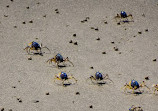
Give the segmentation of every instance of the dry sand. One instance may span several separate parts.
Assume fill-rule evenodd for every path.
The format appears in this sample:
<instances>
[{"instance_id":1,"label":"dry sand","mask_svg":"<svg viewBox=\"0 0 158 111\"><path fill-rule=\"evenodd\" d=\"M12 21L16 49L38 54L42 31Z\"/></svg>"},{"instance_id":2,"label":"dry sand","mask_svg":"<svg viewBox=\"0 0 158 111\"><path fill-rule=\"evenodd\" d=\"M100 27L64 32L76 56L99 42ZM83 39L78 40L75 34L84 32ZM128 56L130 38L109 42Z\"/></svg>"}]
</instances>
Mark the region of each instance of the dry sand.
<instances>
[{"instance_id":1,"label":"dry sand","mask_svg":"<svg viewBox=\"0 0 158 111\"><path fill-rule=\"evenodd\" d=\"M144 93L136 96L132 94L125 94L121 88L124 84L132 79L136 79L140 82L143 81L145 76L149 76L150 80L144 82L150 87L153 83L158 83L158 62L153 60L158 58L158 4L158 0L10 0L0 0L0 50L1 54L0 58L1 62L0 69L0 108L4 108L5 111L11 109L14 111L87 111L91 110L98 111L127 111L131 105L141 106L146 111L158 111L158 96L153 95L152 92L146 92L146 88ZM44 56L34 55L30 61L28 59L29 55L23 50L30 41L36 41L45 45L51 49L52 54L44 54ZM59 73L60 71L64 71L68 74L72 74L77 78L78 82L77 84L64 87L56 85L52 80L55 74ZM86 79L91 75L95 74L96 70L109 75L114 82L114 84L106 84L102 86L90 85L86 83ZM51 65L47 64L46 61L57 53L61 53L65 57L69 57L74 64L74 67L70 66L58 69ZM133 15L134 22L117 25L116 21L112 18L122 10L125 10L129 14ZM87 17L91 18L87 22L83 23L80 22ZM78 46L68 42L71 40L78 43ZM91 27L98 28L98 31L91 29ZM118 47L118 51L113 50L114 47ZM56 13L55 9L58 9L59 13ZM89 69L92 65L95 69ZM80 93L80 95L76 95L76 91ZM103 23L107 20L107 24ZM142 32L142 34L138 34L138 32ZM76 37L72 36L76 33ZM96 40L99 36L100 40ZM106 54L102 54L105 50ZM45 94L49 92L49 96ZM92 104L93 108L89 108ZM143 13L146 16L142 16Z\"/></svg>"}]
</instances>

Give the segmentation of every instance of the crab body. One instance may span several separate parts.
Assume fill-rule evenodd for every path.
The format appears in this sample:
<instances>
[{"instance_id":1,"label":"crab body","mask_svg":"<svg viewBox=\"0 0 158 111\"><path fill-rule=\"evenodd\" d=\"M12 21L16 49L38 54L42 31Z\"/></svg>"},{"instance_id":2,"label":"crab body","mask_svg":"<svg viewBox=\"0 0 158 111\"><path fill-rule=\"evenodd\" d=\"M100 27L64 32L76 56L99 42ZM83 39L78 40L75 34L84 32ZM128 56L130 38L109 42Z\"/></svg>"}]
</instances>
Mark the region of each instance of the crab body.
<instances>
[{"instance_id":1,"label":"crab body","mask_svg":"<svg viewBox=\"0 0 158 111\"><path fill-rule=\"evenodd\" d=\"M137 81L133 80L132 79L129 83L129 84L132 88L137 89L139 88L139 83Z\"/></svg>"},{"instance_id":2,"label":"crab body","mask_svg":"<svg viewBox=\"0 0 158 111\"><path fill-rule=\"evenodd\" d=\"M115 20L119 23L117 24L124 23L134 22L133 19L132 14L126 15L128 14L124 11L121 11L121 13L116 15L114 18L115 18Z\"/></svg>"},{"instance_id":3,"label":"crab body","mask_svg":"<svg viewBox=\"0 0 158 111\"><path fill-rule=\"evenodd\" d=\"M56 59L56 61L63 62L64 60L62 55L58 53L55 57Z\"/></svg>"},{"instance_id":4,"label":"crab body","mask_svg":"<svg viewBox=\"0 0 158 111\"><path fill-rule=\"evenodd\" d=\"M124 88L124 92L128 89L132 89L133 90L133 94L135 89L136 90L142 87L145 87L149 89L150 90L147 86L146 86L144 81L140 84L135 80L134 79L130 81L129 84L126 83L123 88ZM139 89L140 93L142 92L140 91Z\"/></svg>"},{"instance_id":5,"label":"crab body","mask_svg":"<svg viewBox=\"0 0 158 111\"><path fill-rule=\"evenodd\" d=\"M55 62L55 63L59 69L59 63L63 63L61 62L65 63L67 60L69 62L74 66L72 62L70 61L68 57L64 59L62 55L58 53L57 55L56 55L52 58L47 60L47 62L51 63L54 62Z\"/></svg>"},{"instance_id":6,"label":"crab body","mask_svg":"<svg viewBox=\"0 0 158 111\"><path fill-rule=\"evenodd\" d=\"M60 77L63 81L64 78L65 80L69 78L68 77L66 73L62 72L60 73Z\"/></svg>"},{"instance_id":7,"label":"crab body","mask_svg":"<svg viewBox=\"0 0 158 111\"><path fill-rule=\"evenodd\" d=\"M30 47L35 49L36 50L41 49L41 47L38 43L33 41Z\"/></svg>"},{"instance_id":8,"label":"crab body","mask_svg":"<svg viewBox=\"0 0 158 111\"><path fill-rule=\"evenodd\" d=\"M98 80L103 80L103 76L100 72L96 72L95 74L95 78Z\"/></svg>"},{"instance_id":9,"label":"crab body","mask_svg":"<svg viewBox=\"0 0 158 111\"><path fill-rule=\"evenodd\" d=\"M107 79L111 81L112 83L113 81L109 78L108 74L104 75L102 73L98 72L96 72L94 76L91 76L86 80L90 79L92 83L100 85L103 84L107 83L103 80L107 80Z\"/></svg>"},{"instance_id":10,"label":"crab body","mask_svg":"<svg viewBox=\"0 0 158 111\"><path fill-rule=\"evenodd\" d=\"M69 84L73 84L70 82L69 81L71 79L73 79L77 84L77 80L73 77L74 76L68 75L64 72L59 72L61 73L56 74L54 80L55 83L56 81L56 79L62 81L62 84L63 86L68 85L64 83L66 82L64 81L68 81L68 83Z\"/></svg>"},{"instance_id":11,"label":"crab body","mask_svg":"<svg viewBox=\"0 0 158 111\"><path fill-rule=\"evenodd\" d=\"M127 16L126 12L125 11L121 11L120 15L121 15L122 18L126 18Z\"/></svg>"},{"instance_id":12,"label":"crab body","mask_svg":"<svg viewBox=\"0 0 158 111\"><path fill-rule=\"evenodd\" d=\"M39 43L33 41L31 42L30 42L26 48L23 50L26 50L28 54L30 54L30 50L35 50L36 52L37 50L38 54L42 55L43 53L41 49L42 49L46 48L49 52L50 54L50 50L45 46L46 47L42 47L42 43L40 46ZM37 54L37 53L33 53L36 54ZM38 51L39 51L40 52L38 52Z\"/></svg>"}]
</instances>

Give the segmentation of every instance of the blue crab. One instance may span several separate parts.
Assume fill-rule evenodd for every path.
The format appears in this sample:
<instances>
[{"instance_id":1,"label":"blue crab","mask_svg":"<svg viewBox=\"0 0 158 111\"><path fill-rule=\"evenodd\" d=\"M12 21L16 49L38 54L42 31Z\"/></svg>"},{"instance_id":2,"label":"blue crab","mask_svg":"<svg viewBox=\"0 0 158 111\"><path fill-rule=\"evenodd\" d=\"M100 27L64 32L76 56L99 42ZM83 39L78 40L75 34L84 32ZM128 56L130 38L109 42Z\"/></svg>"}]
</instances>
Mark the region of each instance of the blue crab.
<instances>
[{"instance_id":1,"label":"blue crab","mask_svg":"<svg viewBox=\"0 0 158 111\"><path fill-rule=\"evenodd\" d=\"M99 72L96 72L94 76L90 76L87 80L90 79L92 83L100 85L103 84L107 83L103 80L109 80L113 83L114 82L110 79L108 74L105 75Z\"/></svg>"},{"instance_id":2,"label":"blue crab","mask_svg":"<svg viewBox=\"0 0 158 111\"><path fill-rule=\"evenodd\" d=\"M73 83L69 82L69 79L73 79L75 82L76 84L77 82L77 81L72 75L68 75L64 72L59 72L61 73L56 74L54 78L54 82L56 83L56 80L62 81L62 85L64 86L72 84ZM65 81L68 81L68 83L65 83Z\"/></svg>"},{"instance_id":3,"label":"blue crab","mask_svg":"<svg viewBox=\"0 0 158 111\"><path fill-rule=\"evenodd\" d=\"M120 14L116 14L118 15L114 17L116 20L117 22L119 20L118 24L123 23L135 22L133 20L132 14L126 15L128 14L124 11L120 11L122 12Z\"/></svg>"},{"instance_id":4,"label":"blue crab","mask_svg":"<svg viewBox=\"0 0 158 111\"><path fill-rule=\"evenodd\" d=\"M26 48L23 49L26 50L28 54L30 54L30 50L34 50L38 52L33 54L37 54L37 53L41 55L43 55L42 49L46 48L49 52L50 54L50 50L45 46L46 47L42 47L42 43L40 46L39 43L33 41L31 42L30 42Z\"/></svg>"},{"instance_id":5,"label":"blue crab","mask_svg":"<svg viewBox=\"0 0 158 111\"><path fill-rule=\"evenodd\" d=\"M124 88L124 92L128 89L132 89L133 90L132 92L134 95L134 91L142 87L145 87L150 90L151 89L147 86L146 86L144 81L140 84L135 80L134 79L130 81L129 84L126 83L123 88ZM140 91L139 89L139 93L143 93Z\"/></svg>"},{"instance_id":6,"label":"blue crab","mask_svg":"<svg viewBox=\"0 0 158 111\"><path fill-rule=\"evenodd\" d=\"M63 63L61 62L65 63L67 60L69 62L74 66L72 62L70 61L68 57L67 57L64 59L62 55L58 53L57 55L56 55L52 58L47 60L47 62L51 63L54 62L55 62L55 63L59 69L59 63Z\"/></svg>"}]
</instances>

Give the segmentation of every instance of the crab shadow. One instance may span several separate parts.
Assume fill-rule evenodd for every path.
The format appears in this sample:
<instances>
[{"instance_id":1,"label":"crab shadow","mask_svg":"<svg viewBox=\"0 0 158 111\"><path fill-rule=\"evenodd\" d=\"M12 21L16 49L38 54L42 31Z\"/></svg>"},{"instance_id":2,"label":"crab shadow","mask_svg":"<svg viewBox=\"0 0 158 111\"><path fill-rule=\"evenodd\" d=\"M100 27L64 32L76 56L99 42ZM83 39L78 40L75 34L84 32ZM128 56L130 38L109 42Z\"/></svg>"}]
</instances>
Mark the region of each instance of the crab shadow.
<instances>
[{"instance_id":1,"label":"crab shadow","mask_svg":"<svg viewBox=\"0 0 158 111\"><path fill-rule=\"evenodd\" d=\"M38 55L43 56L43 53L36 52L36 53L25 54L28 55Z\"/></svg>"},{"instance_id":2,"label":"crab shadow","mask_svg":"<svg viewBox=\"0 0 158 111\"><path fill-rule=\"evenodd\" d=\"M61 69L67 67L72 67L69 65L70 66L64 65L58 65L58 67L55 65L51 66L49 66L49 67Z\"/></svg>"},{"instance_id":3,"label":"crab shadow","mask_svg":"<svg viewBox=\"0 0 158 111\"><path fill-rule=\"evenodd\" d=\"M92 85L96 85L100 86L107 85L112 85L113 83L105 81L93 81L88 78L87 81L86 79L87 84Z\"/></svg>"},{"instance_id":4,"label":"crab shadow","mask_svg":"<svg viewBox=\"0 0 158 111\"><path fill-rule=\"evenodd\" d=\"M117 23L119 25L127 23L129 24L131 22L135 22L132 20L133 21L126 20L122 20Z\"/></svg>"},{"instance_id":5,"label":"crab shadow","mask_svg":"<svg viewBox=\"0 0 158 111\"><path fill-rule=\"evenodd\" d=\"M68 67L66 65L58 65L59 69L60 68Z\"/></svg>"},{"instance_id":6,"label":"crab shadow","mask_svg":"<svg viewBox=\"0 0 158 111\"><path fill-rule=\"evenodd\" d=\"M134 92L134 94L138 95L143 94L143 92Z\"/></svg>"},{"instance_id":7,"label":"crab shadow","mask_svg":"<svg viewBox=\"0 0 158 111\"><path fill-rule=\"evenodd\" d=\"M104 82L100 82L95 84L99 85L97 86L102 86L108 83Z\"/></svg>"},{"instance_id":8,"label":"crab shadow","mask_svg":"<svg viewBox=\"0 0 158 111\"><path fill-rule=\"evenodd\" d=\"M129 95L133 94L137 96L143 94L143 92L140 92L138 91L133 93L131 92L127 92L124 94Z\"/></svg>"},{"instance_id":9,"label":"crab shadow","mask_svg":"<svg viewBox=\"0 0 158 111\"><path fill-rule=\"evenodd\" d=\"M43 56L43 53L37 53L39 52L31 54L34 55L38 55Z\"/></svg>"},{"instance_id":10,"label":"crab shadow","mask_svg":"<svg viewBox=\"0 0 158 111\"><path fill-rule=\"evenodd\" d=\"M107 82L92 82L91 86L92 85L96 85L100 86L109 85Z\"/></svg>"},{"instance_id":11,"label":"crab shadow","mask_svg":"<svg viewBox=\"0 0 158 111\"><path fill-rule=\"evenodd\" d=\"M65 67L67 66L61 65L58 66L58 67L55 65L51 66L48 66L48 67L61 69Z\"/></svg>"},{"instance_id":12,"label":"crab shadow","mask_svg":"<svg viewBox=\"0 0 158 111\"><path fill-rule=\"evenodd\" d=\"M75 85L76 83L67 82L62 84L62 83L59 82L55 82L56 85L66 87L71 85Z\"/></svg>"},{"instance_id":13,"label":"crab shadow","mask_svg":"<svg viewBox=\"0 0 158 111\"><path fill-rule=\"evenodd\" d=\"M64 88L65 87L72 85L71 83L67 83L63 84Z\"/></svg>"},{"instance_id":14,"label":"crab shadow","mask_svg":"<svg viewBox=\"0 0 158 111\"><path fill-rule=\"evenodd\" d=\"M57 85L65 87L67 87L71 85L75 85L72 83L66 83L62 84L57 84Z\"/></svg>"}]
</instances>

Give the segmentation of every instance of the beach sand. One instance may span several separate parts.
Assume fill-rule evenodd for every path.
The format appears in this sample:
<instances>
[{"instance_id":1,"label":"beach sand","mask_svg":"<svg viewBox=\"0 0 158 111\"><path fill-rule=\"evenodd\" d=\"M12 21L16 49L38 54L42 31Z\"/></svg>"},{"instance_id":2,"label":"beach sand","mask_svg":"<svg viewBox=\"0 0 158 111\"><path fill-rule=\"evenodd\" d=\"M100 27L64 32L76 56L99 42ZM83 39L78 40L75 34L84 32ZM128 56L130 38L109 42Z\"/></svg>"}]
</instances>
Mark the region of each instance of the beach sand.
<instances>
[{"instance_id":1,"label":"beach sand","mask_svg":"<svg viewBox=\"0 0 158 111\"><path fill-rule=\"evenodd\" d=\"M142 107L144 111L158 111L158 96L152 94L152 91L143 88L144 92L138 95L123 92L121 88L126 83L133 79L142 82L146 76L149 76L149 80L145 80L147 86L151 88L152 84L158 84L158 61L158 34L158 0L0 0L0 50L1 54L0 58L1 62L0 69L0 109L16 111L92 111L127 111L133 105ZM51 54L37 55L29 55L23 50L31 41L35 41L41 43L46 46L51 50ZM63 71L70 75L72 74L78 80L77 84L65 87L58 85L53 82L54 75L59 73L59 72ZM86 80L90 75L94 75L97 70L105 74L109 74L109 78L113 80L114 84L108 83L101 86L88 84ZM74 67L66 61L67 67L57 68L54 63L50 64L46 63L46 61L57 54L58 52L64 56L62 57L68 57L73 62ZM127 14L132 14L134 22L126 23L118 25L114 17L123 10L127 12ZM89 17L86 22L82 23L87 17ZM70 39L74 43L69 43ZM32 56L32 60L27 59ZM73 44L77 41L77 45ZM77 91L79 94L75 95ZM95 39L100 38L100 40Z\"/></svg>"}]
</instances>

